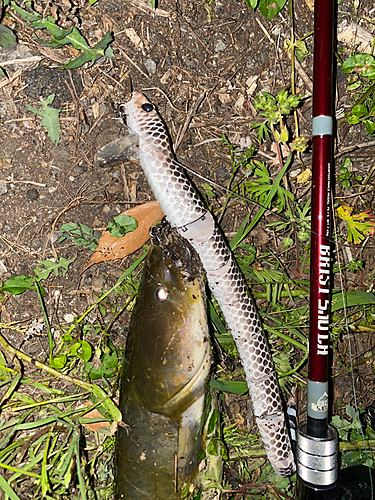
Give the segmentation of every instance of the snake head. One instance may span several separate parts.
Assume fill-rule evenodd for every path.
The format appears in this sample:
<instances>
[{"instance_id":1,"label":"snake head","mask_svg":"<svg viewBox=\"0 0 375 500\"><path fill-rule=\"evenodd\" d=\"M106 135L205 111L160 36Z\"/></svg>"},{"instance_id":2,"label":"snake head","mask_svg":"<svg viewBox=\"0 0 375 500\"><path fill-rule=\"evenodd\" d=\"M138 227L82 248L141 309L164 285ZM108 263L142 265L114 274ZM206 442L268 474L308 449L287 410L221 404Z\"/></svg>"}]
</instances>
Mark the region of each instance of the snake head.
<instances>
[{"instance_id":1,"label":"snake head","mask_svg":"<svg viewBox=\"0 0 375 500\"><path fill-rule=\"evenodd\" d=\"M132 99L124 105L127 118L127 124L131 132L142 138L155 137L161 134L165 137L166 133L165 128L157 112L155 107L143 94L135 92L132 96Z\"/></svg>"}]
</instances>

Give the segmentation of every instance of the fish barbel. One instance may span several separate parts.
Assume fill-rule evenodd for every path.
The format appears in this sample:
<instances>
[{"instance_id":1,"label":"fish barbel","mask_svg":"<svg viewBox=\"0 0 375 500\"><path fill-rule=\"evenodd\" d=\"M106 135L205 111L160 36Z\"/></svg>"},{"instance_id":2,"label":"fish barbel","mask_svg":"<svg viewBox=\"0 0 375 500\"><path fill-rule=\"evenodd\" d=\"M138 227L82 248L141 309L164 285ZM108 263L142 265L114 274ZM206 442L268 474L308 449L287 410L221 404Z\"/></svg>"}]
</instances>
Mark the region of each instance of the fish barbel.
<instances>
[{"instance_id":1,"label":"fish barbel","mask_svg":"<svg viewBox=\"0 0 375 500\"><path fill-rule=\"evenodd\" d=\"M158 500L181 499L181 486L196 474L198 465L197 453L202 447L200 428L211 365L211 352L206 314L206 301L204 292L203 271L194 250L174 231L167 230L162 224L153 228L153 245L147 258L134 310L132 314L126 348L121 382L120 407L126 428L119 426L116 459L117 478L115 499L145 500L149 499Z\"/></svg>"}]
</instances>

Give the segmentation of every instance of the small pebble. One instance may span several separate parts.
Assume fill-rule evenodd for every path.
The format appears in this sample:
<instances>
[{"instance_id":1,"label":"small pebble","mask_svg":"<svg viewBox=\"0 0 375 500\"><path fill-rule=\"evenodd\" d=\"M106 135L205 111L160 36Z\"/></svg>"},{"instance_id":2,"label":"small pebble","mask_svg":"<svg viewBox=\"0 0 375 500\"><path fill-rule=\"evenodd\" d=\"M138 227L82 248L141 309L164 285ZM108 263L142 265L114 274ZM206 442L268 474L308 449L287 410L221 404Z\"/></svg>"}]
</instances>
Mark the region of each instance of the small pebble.
<instances>
[{"instance_id":1,"label":"small pebble","mask_svg":"<svg viewBox=\"0 0 375 500\"><path fill-rule=\"evenodd\" d=\"M31 201L34 201L38 200L39 196L39 193L37 189L36 188L32 188L28 190L26 194L27 199Z\"/></svg>"},{"instance_id":2,"label":"small pebble","mask_svg":"<svg viewBox=\"0 0 375 500\"><path fill-rule=\"evenodd\" d=\"M220 38L216 43L214 48L215 52L221 52L225 51L227 46L226 45Z\"/></svg>"},{"instance_id":3,"label":"small pebble","mask_svg":"<svg viewBox=\"0 0 375 500\"><path fill-rule=\"evenodd\" d=\"M1 194L5 194L9 191L8 190L7 184L3 183L0 183L0 196Z\"/></svg>"},{"instance_id":4,"label":"small pebble","mask_svg":"<svg viewBox=\"0 0 375 500\"><path fill-rule=\"evenodd\" d=\"M267 53L262 51L259 56L260 62L261 64L265 64L268 60L268 58L269 58Z\"/></svg>"},{"instance_id":5,"label":"small pebble","mask_svg":"<svg viewBox=\"0 0 375 500\"><path fill-rule=\"evenodd\" d=\"M87 275L84 279L84 284L89 286L92 285L92 281L93 279L92 274Z\"/></svg>"},{"instance_id":6,"label":"small pebble","mask_svg":"<svg viewBox=\"0 0 375 500\"><path fill-rule=\"evenodd\" d=\"M75 316L72 314L69 313L64 315L64 320L68 323L72 323L73 321Z\"/></svg>"},{"instance_id":7,"label":"small pebble","mask_svg":"<svg viewBox=\"0 0 375 500\"><path fill-rule=\"evenodd\" d=\"M153 59L149 58L144 61L144 65L149 74L151 75L156 73L157 65L155 61Z\"/></svg>"}]
</instances>

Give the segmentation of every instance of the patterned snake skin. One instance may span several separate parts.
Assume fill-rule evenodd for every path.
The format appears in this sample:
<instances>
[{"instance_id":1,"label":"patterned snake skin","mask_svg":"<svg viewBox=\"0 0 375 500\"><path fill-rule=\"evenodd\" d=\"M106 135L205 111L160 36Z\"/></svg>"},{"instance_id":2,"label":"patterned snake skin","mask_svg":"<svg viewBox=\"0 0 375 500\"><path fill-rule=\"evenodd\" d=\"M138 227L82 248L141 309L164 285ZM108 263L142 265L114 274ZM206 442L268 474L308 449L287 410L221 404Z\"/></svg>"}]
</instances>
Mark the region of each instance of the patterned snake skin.
<instances>
[{"instance_id":1,"label":"patterned snake skin","mask_svg":"<svg viewBox=\"0 0 375 500\"><path fill-rule=\"evenodd\" d=\"M130 131L139 137L139 150L140 162L152 190L171 226L176 227L180 234L188 240L198 253L207 274L208 284L220 307L233 336L241 360L243 365L257 423L269 461L279 475L285 477L294 473L295 469L294 459L284 418L278 385L269 351L256 310L249 295L242 275L212 216L206 209L192 186L185 176L182 168L175 160L170 144L166 128L154 107L143 94L134 93L131 100L124 106Z\"/></svg>"}]
</instances>

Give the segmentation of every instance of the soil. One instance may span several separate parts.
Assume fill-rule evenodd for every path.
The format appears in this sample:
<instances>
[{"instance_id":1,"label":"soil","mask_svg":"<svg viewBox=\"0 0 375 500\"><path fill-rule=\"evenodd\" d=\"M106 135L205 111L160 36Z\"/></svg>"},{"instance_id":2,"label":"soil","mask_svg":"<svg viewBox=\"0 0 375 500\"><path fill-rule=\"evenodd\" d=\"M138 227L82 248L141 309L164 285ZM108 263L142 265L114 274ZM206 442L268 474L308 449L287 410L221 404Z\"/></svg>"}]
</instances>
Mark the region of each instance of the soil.
<instances>
[{"instance_id":1,"label":"soil","mask_svg":"<svg viewBox=\"0 0 375 500\"><path fill-rule=\"evenodd\" d=\"M61 70L60 66L79 54L70 44L58 49L46 48L33 36L34 32L12 11L2 22L17 34L17 45L0 50L0 62L21 59L27 61L4 66L8 77L0 80L0 272L2 281L17 275L32 275L40 260L77 257L69 267L65 277L52 275L43 282L45 306L58 343L62 326L81 316L103 290L108 290L139 253L123 260L96 265L85 270L89 257L88 250L66 241L59 243L59 227L68 222L82 223L100 232L113 217L133 206L154 199L140 168L134 161L121 167L98 168L93 161L96 153L103 145L128 132L114 111L127 97L129 76L134 90L144 92L156 106L168 126L178 160L220 185L226 185L232 175L229 152L217 140L224 134L231 142L244 148L257 140L249 124L260 119L253 106L255 94L263 90L274 95L284 86L290 90L291 62L284 44L291 37L289 16L285 7L271 22L239 0L200 2L160 2L156 11L142 0L100 0L93 5L66 0L51 3L37 0L34 7L38 12L53 16L64 29L76 25L92 47L109 31L114 35L113 58L102 58L92 65L73 70ZM346 156L351 158L355 175L368 176L374 163L375 144L361 125L351 126L339 120L335 148L337 173ZM353 332L352 338L356 368L354 373L359 407L366 407L374 401L374 368L371 353L374 343L371 329ZM361 273L345 271L343 285L346 290L371 289L373 281L374 243L372 235L363 245L352 246L345 242L345 226L341 223L339 249L346 266L354 259L364 261ZM295 249L286 254L282 246L282 239L266 226L272 215L267 214L268 219L255 228L246 241L262 252L272 250L280 259L291 278L308 279L308 265L299 265ZM20 295L6 295L2 307L2 323L16 322L29 328L33 322L44 323L38 295L30 290ZM343 412L346 403L354 403L348 357L347 340L339 335L335 337L334 384L335 411ZM296 70L296 91L307 96L298 112L301 136L311 136L311 92L313 40L311 36L305 40L310 53ZM41 362L48 361L48 341L45 333L25 335L9 328L3 332L9 343ZM53 105L60 110L61 132L59 146L54 146L39 118L28 109L51 94L56 94ZM352 19L374 34L372 0L362 0L356 13L350 0L339 3L338 24ZM336 184L336 201L373 211L373 187L371 178L359 199L357 190ZM295 39L301 38L313 30L313 14L308 0L295 2ZM221 224L228 239L234 234L249 211L249 207L241 203L226 211ZM95 308L88 317L89 323L106 325L113 317L113 309L124 303L127 297L117 296L106 303L109 313ZM346 88L347 75L337 71L336 107L348 110L352 96ZM111 328L111 340L116 348L122 349L129 313L125 312ZM271 141L260 146L256 159L268 162L272 176L276 176L279 168ZM299 186L292 179L303 170L296 159L289 171L291 188L300 200L310 196L309 185ZM245 398L235 398L234 414L247 412ZM214 210L222 205L225 194L214 187L217 197L212 203ZM344 60L351 53L352 47L340 44L337 51ZM310 149L301 155L305 166L311 167ZM29 375L35 369L25 365L25 373ZM205 182L195 177L195 184L199 187ZM46 41L47 35L39 30L38 35ZM67 388L66 383L58 382L56 387ZM287 122L293 131L293 120L291 116ZM301 390L301 409L304 405L304 394ZM338 281L334 288L342 289ZM93 345L100 340L91 338Z\"/></svg>"}]
</instances>

